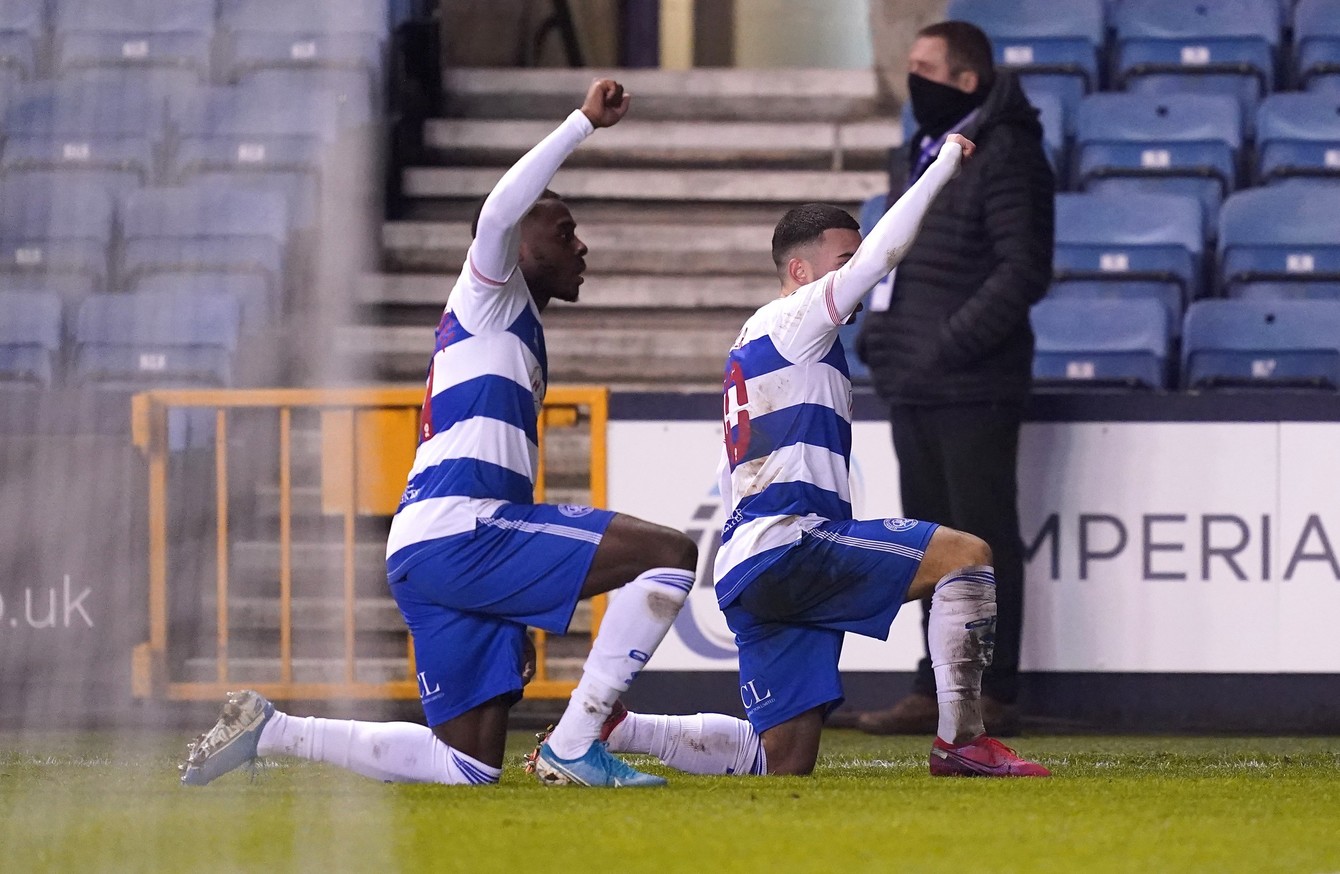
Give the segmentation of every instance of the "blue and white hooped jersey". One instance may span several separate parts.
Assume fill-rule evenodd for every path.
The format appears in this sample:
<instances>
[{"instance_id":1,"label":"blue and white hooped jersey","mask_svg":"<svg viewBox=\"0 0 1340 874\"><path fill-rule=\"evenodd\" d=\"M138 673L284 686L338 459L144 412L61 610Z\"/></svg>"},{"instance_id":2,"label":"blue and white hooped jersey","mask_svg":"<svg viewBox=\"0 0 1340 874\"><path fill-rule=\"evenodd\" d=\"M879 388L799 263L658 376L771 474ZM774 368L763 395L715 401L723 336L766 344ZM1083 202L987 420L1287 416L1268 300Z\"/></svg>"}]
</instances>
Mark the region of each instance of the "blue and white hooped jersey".
<instances>
[{"instance_id":1,"label":"blue and white hooped jersey","mask_svg":"<svg viewBox=\"0 0 1340 874\"><path fill-rule=\"evenodd\" d=\"M721 490L727 518L714 569L717 598L724 609L761 570L799 539L803 531L825 520L852 519L849 474L851 442L851 383L842 346L836 331L843 320L833 299L834 272L761 308L747 321L727 359L723 387L724 452Z\"/></svg>"},{"instance_id":2,"label":"blue and white hooped jersey","mask_svg":"<svg viewBox=\"0 0 1340 874\"><path fill-rule=\"evenodd\" d=\"M436 333L436 348L429 368L415 461L390 530L387 549L388 574L394 576L412 562L424 543L473 530L477 518L492 516L502 502L532 504L538 461L537 419L543 403L547 381L547 356L540 318L520 270L516 269L501 283L479 274L468 255L467 264L452 290Z\"/></svg>"}]
</instances>

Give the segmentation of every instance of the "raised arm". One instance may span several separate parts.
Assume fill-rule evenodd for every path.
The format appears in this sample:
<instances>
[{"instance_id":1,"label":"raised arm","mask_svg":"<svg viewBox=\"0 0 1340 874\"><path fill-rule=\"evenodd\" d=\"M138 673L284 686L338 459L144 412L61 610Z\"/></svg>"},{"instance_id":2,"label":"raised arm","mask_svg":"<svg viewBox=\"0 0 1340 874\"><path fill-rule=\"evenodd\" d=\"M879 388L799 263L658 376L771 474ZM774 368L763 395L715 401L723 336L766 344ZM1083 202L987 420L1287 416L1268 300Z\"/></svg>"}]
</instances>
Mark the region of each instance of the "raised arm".
<instances>
[{"instance_id":1,"label":"raised arm","mask_svg":"<svg viewBox=\"0 0 1340 874\"><path fill-rule=\"evenodd\" d=\"M936 159L916 182L891 207L862 242L850 261L833 273L832 298L838 315L844 320L852 314L864 296L885 276L897 266L912 246L927 211L937 195L956 174L962 161L971 156L974 145L961 135L951 134Z\"/></svg>"},{"instance_id":2,"label":"raised arm","mask_svg":"<svg viewBox=\"0 0 1340 874\"><path fill-rule=\"evenodd\" d=\"M592 84L581 107L569 115L561 125L528 152L504 174L488 196L480 212L474 240L470 248L470 266L478 275L494 284L501 284L507 279L518 260L519 224L544 191L563 162L595 128L611 126L619 121L628 109L630 97L616 81L598 78Z\"/></svg>"}]
</instances>

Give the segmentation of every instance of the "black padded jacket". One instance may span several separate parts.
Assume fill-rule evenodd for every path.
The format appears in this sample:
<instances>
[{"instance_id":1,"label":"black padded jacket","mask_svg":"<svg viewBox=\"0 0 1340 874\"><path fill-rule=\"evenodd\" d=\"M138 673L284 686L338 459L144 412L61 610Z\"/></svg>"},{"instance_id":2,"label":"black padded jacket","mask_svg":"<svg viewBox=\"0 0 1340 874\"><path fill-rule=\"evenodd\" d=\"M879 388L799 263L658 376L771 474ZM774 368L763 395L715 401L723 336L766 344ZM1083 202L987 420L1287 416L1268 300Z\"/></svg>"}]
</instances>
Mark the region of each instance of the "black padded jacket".
<instances>
[{"instance_id":1,"label":"black padded jacket","mask_svg":"<svg viewBox=\"0 0 1340 874\"><path fill-rule=\"evenodd\" d=\"M1022 400L1030 390L1034 339L1028 318L1029 308L1046 293L1052 274L1055 178L1045 155L1038 113L1028 102L1014 74L1001 70L975 118L960 131L977 145L976 154L933 202L912 248L896 270L892 303L886 312L866 312L857 341L857 354L869 366L876 391L888 402L923 405ZM890 168L891 198L906 187L909 149L920 137L915 135L906 146L894 150Z\"/></svg>"}]
</instances>

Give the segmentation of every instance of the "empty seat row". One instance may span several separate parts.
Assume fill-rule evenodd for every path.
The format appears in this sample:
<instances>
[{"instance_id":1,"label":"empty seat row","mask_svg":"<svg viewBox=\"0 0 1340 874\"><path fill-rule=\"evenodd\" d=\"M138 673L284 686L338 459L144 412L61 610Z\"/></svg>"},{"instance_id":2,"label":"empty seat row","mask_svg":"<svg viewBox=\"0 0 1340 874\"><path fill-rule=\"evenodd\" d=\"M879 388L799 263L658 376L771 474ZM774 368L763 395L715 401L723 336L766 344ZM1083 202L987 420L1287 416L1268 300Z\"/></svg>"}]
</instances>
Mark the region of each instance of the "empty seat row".
<instances>
[{"instance_id":1,"label":"empty seat row","mask_svg":"<svg viewBox=\"0 0 1340 874\"><path fill-rule=\"evenodd\" d=\"M50 41L43 0L6 0L0 10L0 79L39 79L48 66L54 76L76 76L84 72L140 68L183 82L215 79L235 83L266 71L308 68L355 71L364 76L368 87L375 87L382 70L382 45L387 25L385 4L352 0L286 0L281 4L265 0L221 0L217 17L215 0L183 0L165 4L160 0L58 0L50 24Z\"/></svg>"},{"instance_id":2,"label":"empty seat row","mask_svg":"<svg viewBox=\"0 0 1340 874\"><path fill-rule=\"evenodd\" d=\"M0 290L0 308L7 316L0 323L0 383L46 387L56 383L65 365L67 383L127 386L175 384L228 386L233 383L242 319L240 300L228 293L151 292L90 297L79 304L70 325L64 323L62 300L54 294Z\"/></svg>"},{"instance_id":3,"label":"empty seat row","mask_svg":"<svg viewBox=\"0 0 1340 874\"><path fill-rule=\"evenodd\" d=\"M1084 94L1099 90L1104 75L1116 89L1152 93L1189 90L1230 95L1246 105L1283 84L1281 73L1308 90L1334 88L1340 81L1340 0L1300 0L1293 11L1286 0L1214 0L1210 1L1128 0L1106 5L1102 0L1010 0L951 0L946 17L975 22L993 39L998 64L1018 70L1032 88L1053 92L1070 107ZM1293 52L1289 52L1284 39L1286 28L1293 32ZM1109 23L1114 35L1108 46Z\"/></svg>"},{"instance_id":4,"label":"empty seat row","mask_svg":"<svg viewBox=\"0 0 1340 874\"><path fill-rule=\"evenodd\" d=\"M39 179L19 179L0 182L0 275L64 278L60 286L75 295L109 287L114 269L120 286L132 288L145 278L157 274L247 276L263 287L270 301L276 300L284 282L289 235L286 201L281 193L209 186L151 189L132 192L119 202L98 188L77 184L58 184Z\"/></svg>"},{"instance_id":5,"label":"empty seat row","mask_svg":"<svg viewBox=\"0 0 1340 874\"><path fill-rule=\"evenodd\" d=\"M1340 389L1340 301L1292 301L1208 300L1194 303L1186 313L1181 342L1179 386L1190 389L1273 387ZM1031 319L1037 340L1033 374L1039 387L1081 387L1108 386L1166 388L1173 386L1171 367L1173 332L1164 309L1151 300L1068 300L1046 299L1032 308Z\"/></svg>"}]
</instances>

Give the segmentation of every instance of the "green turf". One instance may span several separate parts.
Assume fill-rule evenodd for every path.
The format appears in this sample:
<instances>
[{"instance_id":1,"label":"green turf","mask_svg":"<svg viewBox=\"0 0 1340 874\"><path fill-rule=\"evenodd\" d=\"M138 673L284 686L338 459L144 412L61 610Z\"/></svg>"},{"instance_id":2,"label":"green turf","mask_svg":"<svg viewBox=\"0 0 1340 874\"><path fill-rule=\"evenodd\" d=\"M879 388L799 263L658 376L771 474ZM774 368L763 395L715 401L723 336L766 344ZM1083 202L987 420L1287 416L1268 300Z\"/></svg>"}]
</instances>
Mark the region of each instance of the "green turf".
<instances>
[{"instance_id":1,"label":"green turf","mask_svg":"<svg viewBox=\"0 0 1340 874\"><path fill-rule=\"evenodd\" d=\"M177 786L174 762L185 736L0 735L0 871L376 871L632 872L951 871L1340 872L1340 739L1055 737L1023 739L1017 745L1058 772L1054 780L931 780L926 771L927 740L870 738L847 732L828 732L818 773L812 778L707 778L673 775L668 789L604 791L542 788L510 764L501 787L391 786L360 778L328 766L289 762L264 768L253 782L239 772L201 789ZM527 738L516 734L508 762L515 762Z\"/></svg>"}]
</instances>

